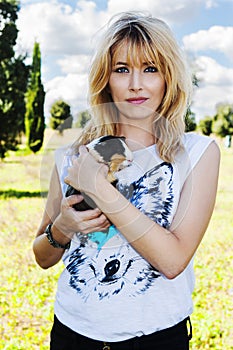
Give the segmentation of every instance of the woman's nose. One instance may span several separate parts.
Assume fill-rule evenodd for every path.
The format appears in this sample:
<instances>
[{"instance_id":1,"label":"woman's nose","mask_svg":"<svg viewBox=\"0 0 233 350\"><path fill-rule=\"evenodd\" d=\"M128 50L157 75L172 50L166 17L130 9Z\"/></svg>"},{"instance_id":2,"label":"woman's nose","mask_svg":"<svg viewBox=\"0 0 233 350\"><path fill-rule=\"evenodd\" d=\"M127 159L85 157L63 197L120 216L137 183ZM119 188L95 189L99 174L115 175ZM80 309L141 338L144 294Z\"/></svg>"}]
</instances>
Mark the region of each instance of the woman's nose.
<instances>
[{"instance_id":1,"label":"woman's nose","mask_svg":"<svg viewBox=\"0 0 233 350\"><path fill-rule=\"evenodd\" d=\"M129 90L133 91L137 91L142 90L142 79L140 73L141 72L134 71L130 74L129 89Z\"/></svg>"}]
</instances>

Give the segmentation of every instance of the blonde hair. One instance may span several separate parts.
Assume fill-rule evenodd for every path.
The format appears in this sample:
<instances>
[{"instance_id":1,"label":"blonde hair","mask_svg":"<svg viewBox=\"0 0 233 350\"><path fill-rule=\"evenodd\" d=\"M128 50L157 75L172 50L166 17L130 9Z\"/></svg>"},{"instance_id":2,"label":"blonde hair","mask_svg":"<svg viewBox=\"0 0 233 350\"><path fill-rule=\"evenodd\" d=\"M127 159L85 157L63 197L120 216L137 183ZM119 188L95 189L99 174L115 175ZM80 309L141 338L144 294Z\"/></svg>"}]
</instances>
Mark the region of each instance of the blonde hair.
<instances>
[{"instance_id":1,"label":"blonde hair","mask_svg":"<svg viewBox=\"0 0 233 350\"><path fill-rule=\"evenodd\" d=\"M94 57L90 71L89 80L90 105L93 109L93 115L91 119L84 129L78 141L80 144L84 144L98 137L105 135L117 135L118 110L114 104L108 89L109 78L112 70L112 62L115 51L126 41L128 45L128 57L130 61L138 62L138 53L148 62L153 62L156 67L165 79L165 93L162 101L159 107L155 113L154 122L154 129L159 156L165 161L172 162L176 153L182 146L182 136L185 130L185 126L184 117L190 100L192 85L191 75L187 68L185 60L179 47L170 29L164 21L142 13L131 12L115 15L110 22Z\"/></svg>"}]
</instances>

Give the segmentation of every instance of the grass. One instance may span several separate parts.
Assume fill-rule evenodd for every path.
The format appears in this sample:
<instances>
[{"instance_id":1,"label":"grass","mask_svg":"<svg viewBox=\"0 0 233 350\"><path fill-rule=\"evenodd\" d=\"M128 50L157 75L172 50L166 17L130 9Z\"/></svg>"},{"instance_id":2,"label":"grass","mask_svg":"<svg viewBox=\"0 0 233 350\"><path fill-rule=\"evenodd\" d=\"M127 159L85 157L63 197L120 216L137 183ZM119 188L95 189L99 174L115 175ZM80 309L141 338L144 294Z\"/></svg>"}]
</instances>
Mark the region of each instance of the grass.
<instances>
[{"instance_id":1,"label":"grass","mask_svg":"<svg viewBox=\"0 0 233 350\"><path fill-rule=\"evenodd\" d=\"M40 222L43 209L47 183L41 181L41 177L48 178L48 164L51 168L50 151L45 158L42 152L37 155L28 154L22 151L15 154L11 154L4 162L0 163L0 274L0 349L44 350L49 348L49 333L52 323L54 299L57 279L63 267L61 263L48 270L42 270L36 265L32 251L32 243L38 226ZM233 205L233 183L232 179L233 167L233 150L222 148L222 158L218 194L214 214L207 232L197 253L195 261L196 279L196 287L193 295L194 303L194 312L192 316L193 336L191 343L191 350L204 349L228 350L233 349L233 331L232 327L233 311L233 286L232 282L233 270L233 251L232 247L233 221L232 209ZM58 144L53 140L52 147L50 138L51 150ZM64 141L58 138L59 143ZM41 197L41 187L43 193Z\"/></svg>"},{"instance_id":2,"label":"grass","mask_svg":"<svg viewBox=\"0 0 233 350\"><path fill-rule=\"evenodd\" d=\"M0 227L1 231L0 242L0 281L1 285L0 294L0 302L1 306L0 317L0 349L48 349L48 330L51 325L52 309L58 266L51 273L51 274L38 268L35 263L31 248L33 239L40 220L44 204L44 199L40 196L39 167L40 169L41 156L30 155L22 158L12 156L0 165L1 176L0 205Z\"/></svg>"},{"instance_id":3,"label":"grass","mask_svg":"<svg viewBox=\"0 0 233 350\"><path fill-rule=\"evenodd\" d=\"M226 350L233 349L233 331L232 327L233 311L233 287L232 283L233 269L233 252L232 248L233 228L233 218L232 214L233 204L233 184L232 180L233 166L233 154L232 149L226 149L222 148L222 155L219 184L216 204L213 216L208 229L197 254L195 262L196 280L196 286L194 294L194 303L195 307L192 319L195 333L192 343L192 349L207 349Z\"/></svg>"}]
</instances>

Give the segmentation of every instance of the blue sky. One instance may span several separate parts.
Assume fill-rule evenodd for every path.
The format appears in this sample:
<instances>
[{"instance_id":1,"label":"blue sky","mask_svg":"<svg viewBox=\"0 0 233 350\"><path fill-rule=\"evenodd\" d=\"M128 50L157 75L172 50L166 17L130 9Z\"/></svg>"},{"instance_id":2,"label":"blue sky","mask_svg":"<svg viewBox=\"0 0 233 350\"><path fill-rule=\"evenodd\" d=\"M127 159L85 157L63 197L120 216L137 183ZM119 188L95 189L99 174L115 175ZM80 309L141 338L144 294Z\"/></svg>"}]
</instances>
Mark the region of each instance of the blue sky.
<instances>
[{"instance_id":1,"label":"blue sky","mask_svg":"<svg viewBox=\"0 0 233 350\"><path fill-rule=\"evenodd\" d=\"M61 98L71 105L73 114L87 107L87 74L95 40L94 34L116 13L128 10L134 10L145 11L166 21L173 31L179 43L189 56L191 62L194 67L201 82L199 88L194 92L192 109L195 113L198 120L207 115L214 115L217 102L233 103L233 0L111 0L98 0L94 1L80 0L21 0L21 8L18 21L19 35L18 45L19 51L28 53L29 59L35 39L40 43L42 54L42 77L46 92L46 114L48 115L52 103Z\"/></svg>"}]
</instances>

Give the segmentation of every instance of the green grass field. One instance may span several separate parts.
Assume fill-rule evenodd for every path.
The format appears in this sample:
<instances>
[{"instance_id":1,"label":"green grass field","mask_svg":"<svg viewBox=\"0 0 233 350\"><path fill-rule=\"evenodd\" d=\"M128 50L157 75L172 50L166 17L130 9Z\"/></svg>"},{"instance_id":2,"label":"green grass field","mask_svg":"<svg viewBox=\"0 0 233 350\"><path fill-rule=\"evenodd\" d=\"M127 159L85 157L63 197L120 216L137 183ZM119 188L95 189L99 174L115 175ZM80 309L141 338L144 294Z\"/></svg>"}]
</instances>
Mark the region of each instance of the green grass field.
<instances>
[{"instance_id":1,"label":"green grass field","mask_svg":"<svg viewBox=\"0 0 233 350\"><path fill-rule=\"evenodd\" d=\"M41 177L48 179L48 169L52 164L52 158L48 156L44 158L42 152L37 155L26 155L22 152L13 153L0 164L0 285L0 349L44 350L49 348L49 334L52 323L53 311L53 304L57 279L62 269L62 263L48 270L42 270L36 265L32 251L32 244L35 233L40 222L45 200L41 195L41 185L42 191L46 190L46 181L41 181ZM196 277L196 288L193 296L194 302L194 312L192 316L193 332L193 338L191 342L191 349L207 349L226 350L233 349L233 243L233 182L232 178L233 170L233 150L221 147L222 156L218 194L214 214L207 232L201 245L196 255L195 263ZM60 138L57 143L62 144L64 139ZM56 143L50 143L52 149Z\"/></svg>"}]
</instances>

